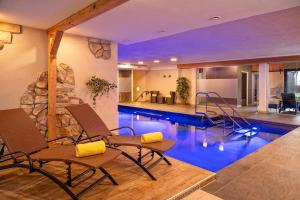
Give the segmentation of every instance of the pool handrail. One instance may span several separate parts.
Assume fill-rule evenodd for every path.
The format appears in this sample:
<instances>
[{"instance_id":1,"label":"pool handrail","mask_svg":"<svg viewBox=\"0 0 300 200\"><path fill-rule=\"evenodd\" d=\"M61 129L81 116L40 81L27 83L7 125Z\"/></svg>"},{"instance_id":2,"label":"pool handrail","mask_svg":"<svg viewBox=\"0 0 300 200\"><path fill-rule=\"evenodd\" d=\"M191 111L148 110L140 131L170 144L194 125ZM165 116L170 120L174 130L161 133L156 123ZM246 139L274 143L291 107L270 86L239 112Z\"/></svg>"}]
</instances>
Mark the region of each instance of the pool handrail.
<instances>
[{"instance_id":1,"label":"pool handrail","mask_svg":"<svg viewBox=\"0 0 300 200\"><path fill-rule=\"evenodd\" d=\"M205 108L206 113L211 112L213 111L208 111L208 99L218 107L221 112L222 110L223 115L227 116L232 122L233 124L233 128L234 130L234 125L238 126L239 130L240 129L244 127L234 119L235 115L236 114L243 122L247 124L247 126L251 126L251 124L243 117L238 113L236 109L235 109L231 106L228 103L223 97L216 92L197 92L195 98L195 113L198 113L197 109L198 103L198 96L203 95L205 96L205 104L206 110ZM229 115L217 102L212 99L210 94L213 94L220 98L225 105L232 110L232 116ZM225 119L224 121L224 128L225 126ZM213 112L215 112L216 113L214 110Z\"/></svg>"}]
</instances>

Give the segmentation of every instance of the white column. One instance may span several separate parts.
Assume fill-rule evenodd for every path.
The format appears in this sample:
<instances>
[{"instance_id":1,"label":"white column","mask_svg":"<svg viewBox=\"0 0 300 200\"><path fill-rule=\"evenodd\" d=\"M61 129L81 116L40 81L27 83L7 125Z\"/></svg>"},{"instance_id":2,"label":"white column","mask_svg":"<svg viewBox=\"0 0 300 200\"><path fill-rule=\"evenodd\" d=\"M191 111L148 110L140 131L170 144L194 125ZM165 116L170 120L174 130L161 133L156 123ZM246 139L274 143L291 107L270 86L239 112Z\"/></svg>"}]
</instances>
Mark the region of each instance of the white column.
<instances>
[{"instance_id":1,"label":"white column","mask_svg":"<svg viewBox=\"0 0 300 200\"><path fill-rule=\"evenodd\" d=\"M269 64L267 63L260 63L259 66L259 86L258 93L259 91L258 98L259 96L258 102L259 100L258 111L261 112L268 112L269 92L270 94L269 85Z\"/></svg>"}]
</instances>

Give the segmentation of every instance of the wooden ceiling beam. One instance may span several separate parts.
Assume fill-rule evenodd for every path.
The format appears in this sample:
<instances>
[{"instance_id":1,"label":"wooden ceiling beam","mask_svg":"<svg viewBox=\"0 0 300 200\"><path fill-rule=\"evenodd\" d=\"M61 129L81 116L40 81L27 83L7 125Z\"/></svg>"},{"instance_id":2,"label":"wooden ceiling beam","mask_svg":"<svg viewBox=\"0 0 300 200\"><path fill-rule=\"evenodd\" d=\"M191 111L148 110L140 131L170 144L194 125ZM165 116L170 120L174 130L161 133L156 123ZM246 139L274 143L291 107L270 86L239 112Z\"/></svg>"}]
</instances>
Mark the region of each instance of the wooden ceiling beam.
<instances>
[{"instance_id":1,"label":"wooden ceiling beam","mask_svg":"<svg viewBox=\"0 0 300 200\"><path fill-rule=\"evenodd\" d=\"M49 140L57 138L56 125L56 81L57 76L56 72L57 62L56 56L63 34L63 32L90 19L99 15L120 5L128 1L129 0L98 0L85 8L79 11L65 19L59 22L55 25L51 27L47 30L48 34L48 138Z\"/></svg>"},{"instance_id":2,"label":"wooden ceiling beam","mask_svg":"<svg viewBox=\"0 0 300 200\"><path fill-rule=\"evenodd\" d=\"M51 43L50 56L53 57L51 58L56 57L59 46L63 35L63 32L62 31L58 31L58 33L57 31L52 39Z\"/></svg>"},{"instance_id":3,"label":"wooden ceiling beam","mask_svg":"<svg viewBox=\"0 0 300 200\"><path fill-rule=\"evenodd\" d=\"M176 66L180 69L191 68L205 67L222 66L227 66L244 65L249 64L268 63L272 63L287 62L300 61L300 55L294 55L290 56L285 56L271 57L257 58L249 59L231 60L223 61L209 62L195 63L183 64L179 64Z\"/></svg>"},{"instance_id":4,"label":"wooden ceiling beam","mask_svg":"<svg viewBox=\"0 0 300 200\"><path fill-rule=\"evenodd\" d=\"M65 31L88 20L97 16L118 6L128 1L129 0L97 0L97 1L93 3L88 6L56 24L48 29L48 33L50 33L58 31Z\"/></svg>"},{"instance_id":5,"label":"wooden ceiling beam","mask_svg":"<svg viewBox=\"0 0 300 200\"><path fill-rule=\"evenodd\" d=\"M0 31L3 31L13 33L21 33L22 29L21 30L21 25L13 24L4 22L0 22Z\"/></svg>"}]
</instances>

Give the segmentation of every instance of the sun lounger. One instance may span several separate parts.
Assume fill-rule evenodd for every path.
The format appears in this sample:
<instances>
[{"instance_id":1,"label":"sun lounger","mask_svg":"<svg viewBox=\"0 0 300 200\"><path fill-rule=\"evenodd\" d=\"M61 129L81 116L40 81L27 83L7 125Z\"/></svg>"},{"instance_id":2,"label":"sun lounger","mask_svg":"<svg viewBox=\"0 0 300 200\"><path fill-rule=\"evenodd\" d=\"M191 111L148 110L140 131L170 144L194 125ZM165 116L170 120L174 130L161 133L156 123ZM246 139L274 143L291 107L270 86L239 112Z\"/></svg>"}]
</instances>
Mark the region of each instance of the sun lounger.
<instances>
[{"instance_id":1,"label":"sun lounger","mask_svg":"<svg viewBox=\"0 0 300 200\"><path fill-rule=\"evenodd\" d=\"M87 138L91 140L93 139L102 138L106 140L110 145L116 146L132 146L138 148L138 155L137 162L149 170L163 160L169 165L172 165L168 160L163 154L163 153L172 148L175 144L175 140L164 140L161 142L146 144L141 144L141 136L136 135L135 131L130 127L122 127L110 130L107 127L100 117L97 114L88 104L81 104L79 105L75 105L67 106L66 108L73 116L78 122L81 126L83 130L80 136L78 137L78 141L82 140L83 134L86 134ZM117 135L113 135L112 131L120 130L121 129L130 129L133 134L129 136ZM150 163L151 160L153 160L155 154L159 156L159 159L154 162ZM145 162L142 162L142 159L149 155L150 155L150 159ZM151 150L145 154L141 154L143 149Z\"/></svg>"},{"instance_id":2,"label":"sun lounger","mask_svg":"<svg viewBox=\"0 0 300 200\"><path fill-rule=\"evenodd\" d=\"M77 199L90 190L98 185L107 178L115 185L117 185L117 183L111 175L103 168L103 164L110 162L123 153L119 150L108 148L106 149L105 153L86 157L79 158L75 156L75 139L67 137L60 138L46 142L43 137L35 126L33 122L25 112L21 109L12 109L10 110L4 110L0 111L0 136L4 143L9 153L0 156L0 171L3 170L13 168L26 168L31 173L37 172L45 176L51 180L61 188L73 199ZM67 181L64 183L51 173L43 169L43 165L52 161L57 161L65 163L67 168ZM94 175L95 175L98 169L105 174L81 191L75 194L71 188L75 187L89 179ZM84 166L86 170L72 178L72 164ZM54 142L63 139L68 139L74 144L60 145L53 147L48 146L49 142Z\"/></svg>"}]
</instances>

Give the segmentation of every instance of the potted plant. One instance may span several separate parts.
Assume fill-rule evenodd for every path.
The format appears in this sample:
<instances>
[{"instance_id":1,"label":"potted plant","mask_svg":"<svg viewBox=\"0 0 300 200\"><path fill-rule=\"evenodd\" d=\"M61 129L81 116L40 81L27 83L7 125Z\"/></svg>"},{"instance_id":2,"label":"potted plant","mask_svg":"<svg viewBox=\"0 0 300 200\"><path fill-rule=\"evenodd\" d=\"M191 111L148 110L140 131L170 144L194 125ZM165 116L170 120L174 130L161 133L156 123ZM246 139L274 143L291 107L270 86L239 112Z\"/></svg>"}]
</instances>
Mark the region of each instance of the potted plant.
<instances>
[{"instance_id":1,"label":"potted plant","mask_svg":"<svg viewBox=\"0 0 300 200\"><path fill-rule=\"evenodd\" d=\"M91 93L91 95L93 100L93 104L95 107L96 103L96 99L99 95L101 96L104 94L108 94L110 90L117 88L117 86L115 83L111 83L108 81L95 76L92 76L86 83Z\"/></svg>"},{"instance_id":2,"label":"potted plant","mask_svg":"<svg viewBox=\"0 0 300 200\"><path fill-rule=\"evenodd\" d=\"M179 77L176 81L177 85L176 92L178 93L179 99L180 99L182 104L187 104L187 102L189 95L189 91L190 87L189 84L189 80L185 77Z\"/></svg>"}]
</instances>

